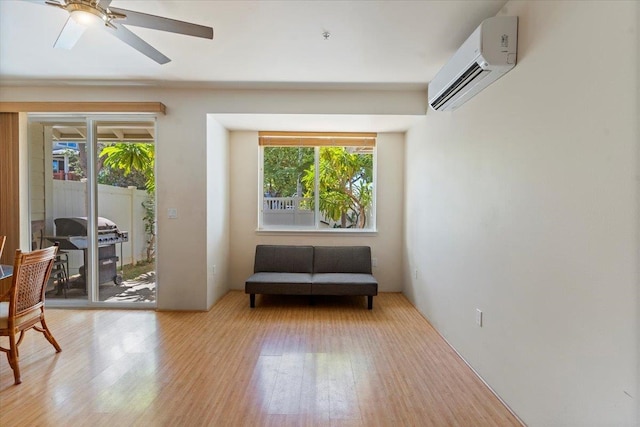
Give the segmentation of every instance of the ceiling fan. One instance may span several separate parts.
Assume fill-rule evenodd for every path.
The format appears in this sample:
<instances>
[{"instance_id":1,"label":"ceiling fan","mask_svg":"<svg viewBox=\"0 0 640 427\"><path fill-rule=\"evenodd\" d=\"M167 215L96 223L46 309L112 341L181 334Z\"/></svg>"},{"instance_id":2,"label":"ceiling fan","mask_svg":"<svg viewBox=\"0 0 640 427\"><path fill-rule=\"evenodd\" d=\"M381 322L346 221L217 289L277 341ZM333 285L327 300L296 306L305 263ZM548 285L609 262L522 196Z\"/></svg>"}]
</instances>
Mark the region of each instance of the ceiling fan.
<instances>
[{"instance_id":1,"label":"ceiling fan","mask_svg":"<svg viewBox=\"0 0 640 427\"><path fill-rule=\"evenodd\" d=\"M109 6L112 0L27 0L32 2L55 7L62 9L70 14L54 45L57 48L71 49L88 26L95 25L104 29L127 44L158 63L163 64L170 62L170 59L125 27L129 25L153 29L209 39L213 39L213 28L191 23Z\"/></svg>"}]
</instances>

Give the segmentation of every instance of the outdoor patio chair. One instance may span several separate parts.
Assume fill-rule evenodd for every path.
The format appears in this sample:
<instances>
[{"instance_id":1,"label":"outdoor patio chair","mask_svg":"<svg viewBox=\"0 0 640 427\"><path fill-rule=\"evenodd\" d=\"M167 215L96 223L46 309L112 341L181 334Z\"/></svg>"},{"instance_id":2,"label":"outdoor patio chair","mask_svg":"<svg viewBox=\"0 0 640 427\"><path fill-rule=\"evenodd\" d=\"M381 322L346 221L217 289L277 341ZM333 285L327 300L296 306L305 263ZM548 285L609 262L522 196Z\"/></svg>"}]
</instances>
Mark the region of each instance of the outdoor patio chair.
<instances>
[{"instance_id":1,"label":"outdoor patio chair","mask_svg":"<svg viewBox=\"0 0 640 427\"><path fill-rule=\"evenodd\" d=\"M9 348L0 347L0 351L6 352L9 363L14 372L15 385L21 384L19 365L19 354L18 347L22 341L26 331L32 328L43 333L45 337L54 347L56 352L60 352L61 348L49 330L46 324L44 310L45 288L55 260L57 247L51 247L24 253L18 249L16 252L11 288L8 293L8 299L3 297L0 303L0 336L9 336ZM20 332L19 337L16 341L16 334Z\"/></svg>"}]
</instances>

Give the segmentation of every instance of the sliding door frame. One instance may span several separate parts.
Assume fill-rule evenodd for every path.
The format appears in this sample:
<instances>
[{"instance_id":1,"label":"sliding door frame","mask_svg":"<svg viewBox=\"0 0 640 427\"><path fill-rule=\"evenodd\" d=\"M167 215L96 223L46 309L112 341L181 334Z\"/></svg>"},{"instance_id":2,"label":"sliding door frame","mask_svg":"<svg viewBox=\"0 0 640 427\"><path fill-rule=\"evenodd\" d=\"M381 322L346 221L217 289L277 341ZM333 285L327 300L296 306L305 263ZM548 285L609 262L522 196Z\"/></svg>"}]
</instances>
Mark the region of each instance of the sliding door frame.
<instances>
[{"instance_id":1,"label":"sliding door frame","mask_svg":"<svg viewBox=\"0 0 640 427\"><path fill-rule=\"evenodd\" d=\"M96 165L99 154L97 150L98 146L98 133L97 128L99 124L147 121L154 123L154 144L156 143L157 133L157 116L153 114L89 114L81 113L59 114L42 114L34 113L28 115L28 121L47 124L84 123L86 128L87 180L86 184L87 194L85 207L87 219L87 240L88 244L85 275L87 283L87 300L71 299L47 299L47 305L57 307L75 307L145 309L156 308L157 302L108 302L99 300L99 269L97 268L99 261L97 220L98 216L98 185ZM31 207L29 207L29 221L31 221Z\"/></svg>"}]
</instances>

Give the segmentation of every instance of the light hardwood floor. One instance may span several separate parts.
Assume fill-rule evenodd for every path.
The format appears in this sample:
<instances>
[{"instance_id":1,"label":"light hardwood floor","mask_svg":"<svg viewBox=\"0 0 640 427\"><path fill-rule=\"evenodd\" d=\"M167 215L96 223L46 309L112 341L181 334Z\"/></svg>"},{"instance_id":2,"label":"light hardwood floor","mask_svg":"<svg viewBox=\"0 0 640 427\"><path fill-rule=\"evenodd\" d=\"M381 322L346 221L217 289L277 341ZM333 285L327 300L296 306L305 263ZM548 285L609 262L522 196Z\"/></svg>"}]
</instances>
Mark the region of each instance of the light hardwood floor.
<instances>
[{"instance_id":1,"label":"light hardwood floor","mask_svg":"<svg viewBox=\"0 0 640 427\"><path fill-rule=\"evenodd\" d=\"M0 425L7 426L182 426L517 426L521 425L400 293L383 293L374 299L374 310L367 310L364 298L322 298L310 307L304 297L257 297L257 307L250 310L247 294L232 290L207 313L104 310L46 310L48 324L63 350L58 355L40 333L29 331L21 347L22 385L13 386L13 375L3 354L0 363Z\"/></svg>"}]
</instances>

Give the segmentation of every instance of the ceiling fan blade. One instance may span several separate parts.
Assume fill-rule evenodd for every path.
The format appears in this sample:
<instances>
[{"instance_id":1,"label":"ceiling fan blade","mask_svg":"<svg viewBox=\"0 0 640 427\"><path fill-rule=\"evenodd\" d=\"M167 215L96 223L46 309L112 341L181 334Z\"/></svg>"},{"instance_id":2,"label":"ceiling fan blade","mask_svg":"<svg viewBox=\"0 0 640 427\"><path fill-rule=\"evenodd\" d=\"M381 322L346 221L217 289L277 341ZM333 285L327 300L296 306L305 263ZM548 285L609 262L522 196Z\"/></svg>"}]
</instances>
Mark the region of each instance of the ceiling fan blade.
<instances>
[{"instance_id":1,"label":"ceiling fan blade","mask_svg":"<svg viewBox=\"0 0 640 427\"><path fill-rule=\"evenodd\" d=\"M162 17L118 8L109 8L110 11L126 15L126 18L117 21L121 24L136 26L181 34L209 39L213 39L213 28L191 23Z\"/></svg>"},{"instance_id":2,"label":"ceiling fan blade","mask_svg":"<svg viewBox=\"0 0 640 427\"><path fill-rule=\"evenodd\" d=\"M81 36L86 28L86 27L78 23L73 19L69 17L66 22L54 44L54 48L70 49L74 46Z\"/></svg>"},{"instance_id":3,"label":"ceiling fan blade","mask_svg":"<svg viewBox=\"0 0 640 427\"><path fill-rule=\"evenodd\" d=\"M59 4L59 1L55 0L23 0L23 1L31 3L43 4L43 5L48 3L46 2L57 3Z\"/></svg>"},{"instance_id":4,"label":"ceiling fan blade","mask_svg":"<svg viewBox=\"0 0 640 427\"><path fill-rule=\"evenodd\" d=\"M64 4L57 0L22 0L22 1L44 5L48 5L63 8Z\"/></svg>"},{"instance_id":5,"label":"ceiling fan blade","mask_svg":"<svg viewBox=\"0 0 640 427\"><path fill-rule=\"evenodd\" d=\"M171 60L156 49L119 23L113 22L112 23L115 28L103 27L110 33L138 51L160 64L164 64L170 62Z\"/></svg>"},{"instance_id":6,"label":"ceiling fan blade","mask_svg":"<svg viewBox=\"0 0 640 427\"><path fill-rule=\"evenodd\" d=\"M27 2L50 5L63 8L66 4L66 0L22 0ZM110 4L113 0L97 0L98 5L104 9L107 9Z\"/></svg>"}]
</instances>

